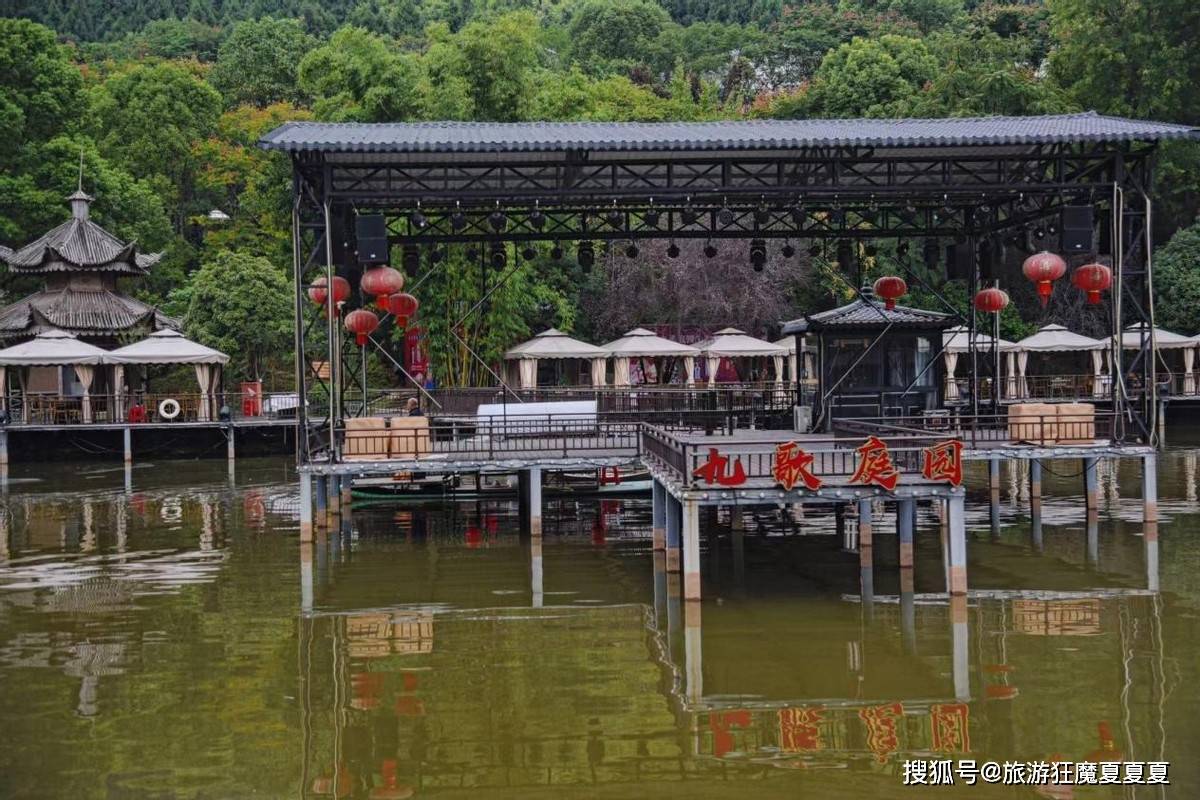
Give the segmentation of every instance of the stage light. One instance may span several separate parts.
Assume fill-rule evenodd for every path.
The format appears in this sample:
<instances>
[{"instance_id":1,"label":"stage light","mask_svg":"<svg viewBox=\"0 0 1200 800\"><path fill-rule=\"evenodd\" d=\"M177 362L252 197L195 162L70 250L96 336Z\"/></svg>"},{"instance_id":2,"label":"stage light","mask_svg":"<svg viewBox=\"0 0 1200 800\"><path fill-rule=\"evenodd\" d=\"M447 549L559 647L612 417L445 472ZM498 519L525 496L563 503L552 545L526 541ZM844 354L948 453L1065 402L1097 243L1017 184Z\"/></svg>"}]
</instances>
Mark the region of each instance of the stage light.
<instances>
[{"instance_id":1,"label":"stage light","mask_svg":"<svg viewBox=\"0 0 1200 800\"><path fill-rule=\"evenodd\" d=\"M750 245L749 259L755 272L762 272L765 265L767 256L766 251L766 242L762 239L752 239Z\"/></svg>"},{"instance_id":2,"label":"stage light","mask_svg":"<svg viewBox=\"0 0 1200 800\"><path fill-rule=\"evenodd\" d=\"M864 246L864 253L866 257L875 257L878 251L876 246L873 244L869 244Z\"/></svg>"},{"instance_id":3,"label":"stage light","mask_svg":"<svg viewBox=\"0 0 1200 800\"><path fill-rule=\"evenodd\" d=\"M507 259L506 249L503 243L494 243L489 254L491 266L495 268L502 268L505 266Z\"/></svg>"},{"instance_id":4,"label":"stage light","mask_svg":"<svg viewBox=\"0 0 1200 800\"><path fill-rule=\"evenodd\" d=\"M460 231L466 227L468 223L467 216L460 210L456 210L450 215L450 222L451 226L454 231Z\"/></svg>"},{"instance_id":5,"label":"stage light","mask_svg":"<svg viewBox=\"0 0 1200 800\"><path fill-rule=\"evenodd\" d=\"M577 250L577 261L585 272L590 270L594 263L595 257L594 245L589 241L584 241L579 244Z\"/></svg>"},{"instance_id":6,"label":"stage light","mask_svg":"<svg viewBox=\"0 0 1200 800\"><path fill-rule=\"evenodd\" d=\"M897 245L896 251L898 255L903 256L907 255L909 253L910 247L909 243L907 241L901 240Z\"/></svg>"},{"instance_id":7,"label":"stage light","mask_svg":"<svg viewBox=\"0 0 1200 800\"><path fill-rule=\"evenodd\" d=\"M478 260L479 256L479 250L475 247L467 247L465 254L468 261L474 261Z\"/></svg>"},{"instance_id":8,"label":"stage light","mask_svg":"<svg viewBox=\"0 0 1200 800\"><path fill-rule=\"evenodd\" d=\"M796 249L790 242L786 242L782 248L781 253L784 258L790 258L794 257L796 253Z\"/></svg>"},{"instance_id":9,"label":"stage light","mask_svg":"<svg viewBox=\"0 0 1200 800\"><path fill-rule=\"evenodd\" d=\"M643 222L647 227L656 228L659 226L660 218L659 212L655 209L651 208L644 213L643 218Z\"/></svg>"},{"instance_id":10,"label":"stage light","mask_svg":"<svg viewBox=\"0 0 1200 800\"><path fill-rule=\"evenodd\" d=\"M507 225L507 217L501 210L497 210L489 214L488 221L493 230L498 233L503 232Z\"/></svg>"},{"instance_id":11,"label":"stage light","mask_svg":"<svg viewBox=\"0 0 1200 800\"><path fill-rule=\"evenodd\" d=\"M527 246L522 249L522 257L527 261L531 261L536 257L537 253L535 248L531 246Z\"/></svg>"},{"instance_id":12,"label":"stage light","mask_svg":"<svg viewBox=\"0 0 1200 800\"><path fill-rule=\"evenodd\" d=\"M439 248L434 247L430 251L429 258L430 262L434 264L439 263L443 259L444 255L443 251Z\"/></svg>"},{"instance_id":13,"label":"stage light","mask_svg":"<svg viewBox=\"0 0 1200 800\"><path fill-rule=\"evenodd\" d=\"M809 256L814 258L819 257L822 253L822 246L818 243L814 243L809 247L808 252Z\"/></svg>"},{"instance_id":14,"label":"stage light","mask_svg":"<svg viewBox=\"0 0 1200 800\"><path fill-rule=\"evenodd\" d=\"M419 229L427 227L428 221L424 214L418 208L409 215L409 221L412 226Z\"/></svg>"},{"instance_id":15,"label":"stage light","mask_svg":"<svg viewBox=\"0 0 1200 800\"><path fill-rule=\"evenodd\" d=\"M676 243L673 240L669 245L667 249L666 253L668 257L673 259L677 258L680 254L680 249Z\"/></svg>"},{"instance_id":16,"label":"stage light","mask_svg":"<svg viewBox=\"0 0 1200 800\"><path fill-rule=\"evenodd\" d=\"M806 213L804 203L800 200L799 200L788 210L793 223L798 226L802 225L806 220Z\"/></svg>"},{"instance_id":17,"label":"stage light","mask_svg":"<svg viewBox=\"0 0 1200 800\"><path fill-rule=\"evenodd\" d=\"M639 250L635 243L631 243L625 248L625 255L629 258L635 258L639 255Z\"/></svg>"},{"instance_id":18,"label":"stage light","mask_svg":"<svg viewBox=\"0 0 1200 800\"><path fill-rule=\"evenodd\" d=\"M764 206L758 206L754 212L754 218L757 225L761 227L768 224L770 220L770 211Z\"/></svg>"},{"instance_id":19,"label":"stage light","mask_svg":"<svg viewBox=\"0 0 1200 800\"><path fill-rule=\"evenodd\" d=\"M719 224L723 226L727 226L733 223L734 217L732 210L727 207L722 207L717 213L716 217Z\"/></svg>"},{"instance_id":20,"label":"stage light","mask_svg":"<svg viewBox=\"0 0 1200 800\"><path fill-rule=\"evenodd\" d=\"M840 207L834 207L829 213L830 222L834 225L840 226L845 224L846 218L846 211Z\"/></svg>"},{"instance_id":21,"label":"stage light","mask_svg":"<svg viewBox=\"0 0 1200 800\"><path fill-rule=\"evenodd\" d=\"M557 261L561 260L564 254L563 248L560 245L556 244L552 246L550 252L550 256L553 260Z\"/></svg>"},{"instance_id":22,"label":"stage light","mask_svg":"<svg viewBox=\"0 0 1200 800\"><path fill-rule=\"evenodd\" d=\"M683 225L687 226L694 225L698 220L698 213L690 206L686 206L681 212L681 218Z\"/></svg>"},{"instance_id":23,"label":"stage light","mask_svg":"<svg viewBox=\"0 0 1200 800\"><path fill-rule=\"evenodd\" d=\"M614 208L608 212L605 216L607 222L612 228L617 229L622 227L624 222L624 214L618 209Z\"/></svg>"},{"instance_id":24,"label":"stage light","mask_svg":"<svg viewBox=\"0 0 1200 800\"><path fill-rule=\"evenodd\" d=\"M535 208L530 214L528 218L529 223L535 230L541 230L544 228L546 221L546 215L537 208Z\"/></svg>"},{"instance_id":25,"label":"stage light","mask_svg":"<svg viewBox=\"0 0 1200 800\"><path fill-rule=\"evenodd\" d=\"M703 249L704 255L708 258L714 258L718 252L716 247L710 242L705 245Z\"/></svg>"}]
</instances>

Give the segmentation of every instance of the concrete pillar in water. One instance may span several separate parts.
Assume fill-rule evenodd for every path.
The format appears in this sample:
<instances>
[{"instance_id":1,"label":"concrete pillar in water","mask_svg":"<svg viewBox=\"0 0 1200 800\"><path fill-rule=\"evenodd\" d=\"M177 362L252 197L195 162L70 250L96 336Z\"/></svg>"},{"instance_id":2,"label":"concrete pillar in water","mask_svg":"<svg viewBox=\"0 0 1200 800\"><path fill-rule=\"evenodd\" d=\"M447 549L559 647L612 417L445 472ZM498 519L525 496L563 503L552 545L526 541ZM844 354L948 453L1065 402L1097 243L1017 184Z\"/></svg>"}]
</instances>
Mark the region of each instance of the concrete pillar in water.
<instances>
[{"instance_id":1,"label":"concrete pillar in water","mask_svg":"<svg viewBox=\"0 0 1200 800\"><path fill-rule=\"evenodd\" d=\"M532 536L530 542L531 568L531 605L535 608L541 608L544 604L544 568L543 563L542 540L541 536Z\"/></svg>"},{"instance_id":2,"label":"concrete pillar in water","mask_svg":"<svg viewBox=\"0 0 1200 800\"><path fill-rule=\"evenodd\" d=\"M859 499L858 504L858 519L857 523L860 570L861 596L865 613L871 614L873 601L873 541L872 518L872 499Z\"/></svg>"},{"instance_id":3,"label":"concrete pillar in water","mask_svg":"<svg viewBox=\"0 0 1200 800\"><path fill-rule=\"evenodd\" d=\"M700 506L697 501L689 500L683 504L682 515L683 561L684 600L699 600L701 595L700 532Z\"/></svg>"},{"instance_id":4,"label":"concrete pillar in water","mask_svg":"<svg viewBox=\"0 0 1200 800\"><path fill-rule=\"evenodd\" d=\"M9 465L8 442L8 431L0 429L0 466L6 467Z\"/></svg>"},{"instance_id":5,"label":"concrete pillar in water","mask_svg":"<svg viewBox=\"0 0 1200 800\"><path fill-rule=\"evenodd\" d=\"M684 626L686 681L686 693L689 701L699 701L703 695L701 606L698 602L685 602L684 607Z\"/></svg>"},{"instance_id":6,"label":"concrete pillar in water","mask_svg":"<svg viewBox=\"0 0 1200 800\"><path fill-rule=\"evenodd\" d=\"M970 700L969 649L968 611L967 597L960 595L954 595L950 599L952 634L952 668L955 698L964 702Z\"/></svg>"},{"instance_id":7,"label":"concrete pillar in water","mask_svg":"<svg viewBox=\"0 0 1200 800\"><path fill-rule=\"evenodd\" d=\"M1000 459L989 459L988 463L989 479L989 512L990 532L993 539L999 539L1000 533L1000 519L999 515L1000 495Z\"/></svg>"},{"instance_id":8,"label":"concrete pillar in water","mask_svg":"<svg viewBox=\"0 0 1200 800\"><path fill-rule=\"evenodd\" d=\"M528 485L528 526L530 535L539 538L542 534L542 514L543 510L542 497L542 469L537 467L532 467L526 470Z\"/></svg>"},{"instance_id":9,"label":"concrete pillar in water","mask_svg":"<svg viewBox=\"0 0 1200 800\"><path fill-rule=\"evenodd\" d=\"M654 584L654 606L656 627L662 630L667 622L668 580L668 575L666 567L666 556L665 551L653 551Z\"/></svg>"},{"instance_id":10,"label":"concrete pillar in water","mask_svg":"<svg viewBox=\"0 0 1200 800\"><path fill-rule=\"evenodd\" d=\"M735 530L731 532L731 543L733 554L733 565L735 585L739 592L744 590L745 582L744 531L740 530Z\"/></svg>"},{"instance_id":11,"label":"concrete pillar in water","mask_svg":"<svg viewBox=\"0 0 1200 800\"><path fill-rule=\"evenodd\" d=\"M348 509L352 502L352 497L353 477L350 475L343 475L341 482L341 501L343 509Z\"/></svg>"},{"instance_id":12,"label":"concrete pillar in water","mask_svg":"<svg viewBox=\"0 0 1200 800\"><path fill-rule=\"evenodd\" d=\"M1156 454L1143 455L1142 471L1144 528L1143 533L1146 555L1147 589L1155 592L1159 591L1159 548L1158 535Z\"/></svg>"},{"instance_id":13,"label":"concrete pillar in water","mask_svg":"<svg viewBox=\"0 0 1200 800\"><path fill-rule=\"evenodd\" d=\"M948 502L949 531L948 536L950 560L948 592L952 595L965 595L967 591L967 565L965 513L965 504L964 493L960 490L951 496Z\"/></svg>"},{"instance_id":14,"label":"concrete pillar in water","mask_svg":"<svg viewBox=\"0 0 1200 800\"><path fill-rule=\"evenodd\" d=\"M899 552L898 563L901 570L911 573L914 565L914 525L916 500L910 497L899 499L897 503L897 525L898 547Z\"/></svg>"},{"instance_id":15,"label":"concrete pillar in water","mask_svg":"<svg viewBox=\"0 0 1200 800\"><path fill-rule=\"evenodd\" d=\"M1042 524L1042 463L1035 458L1029 461L1030 469L1030 500L1031 536L1034 549L1038 552L1043 552L1044 546Z\"/></svg>"},{"instance_id":16,"label":"concrete pillar in water","mask_svg":"<svg viewBox=\"0 0 1200 800\"><path fill-rule=\"evenodd\" d=\"M666 543L667 491L661 482L654 478L652 482L652 547L654 552L665 551Z\"/></svg>"},{"instance_id":17,"label":"concrete pillar in water","mask_svg":"<svg viewBox=\"0 0 1200 800\"><path fill-rule=\"evenodd\" d=\"M679 500L668 494L666 500L666 566L669 571L674 573L679 571L681 566L682 531L682 504Z\"/></svg>"},{"instance_id":18,"label":"concrete pillar in water","mask_svg":"<svg viewBox=\"0 0 1200 800\"><path fill-rule=\"evenodd\" d=\"M315 503L315 510L314 514L316 527L325 527L328 523L327 514L328 492L327 488L328 484L328 480L326 476L322 475L316 475L312 477L313 485L313 492Z\"/></svg>"},{"instance_id":19,"label":"concrete pillar in water","mask_svg":"<svg viewBox=\"0 0 1200 800\"><path fill-rule=\"evenodd\" d=\"M1086 561L1089 566L1097 567L1099 559L1099 543L1098 538L1099 526L1097 514L1088 514L1086 522Z\"/></svg>"},{"instance_id":20,"label":"concrete pillar in water","mask_svg":"<svg viewBox=\"0 0 1200 800\"><path fill-rule=\"evenodd\" d=\"M300 555L301 567L300 572L301 594L301 607L302 613L308 613L312 611L314 602L313 549L311 536L307 539L302 539L300 547Z\"/></svg>"},{"instance_id":21,"label":"concrete pillar in water","mask_svg":"<svg viewBox=\"0 0 1200 800\"><path fill-rule=\"evenodd\" d=\"M899 573L900 603L902 638L904 651L911 654L916 652L915 612L914 571L910 568L900 568Z\"/></svg>"},{"instance_id":22,"label":"concrete pillar in water","mask_svg":"<svg viewBox=\"0 0 1200 800\"><path fill-rule=\"evenodd\" d=\"M988 459L988 465L989 487L989 492L999 493L1000 489L1000 459Z\"/></svg>"},{"instance_id":23,"label":"concrete pillar in water","mask_svg":"<svg viewBox=\"0 0 1200 800\"><path fill-rule=\"evenodd\" d=\"M231 461L235 460L236 451L235 434L235 429L231 423L225 429L227 441L227 459Z\"/></svg>"},{"instance_id":24,"label":"concrete pillar in water","mask_svg":"<svg viewBox=\"0 0 1200 800\"><path fill-rule=\"evenodd\" d=\"M1098 513L1099 501L1098 459L1093 457L1083 459L1083 470L1085 494L1085 506L1089 516Z\"/></svg>"},{"instance_id":25,"label":"concrete pillar in water","mask_svg":"<svg viewBox=\"0 0 1200 800\"><path fill-rule=\"evenodd\" d=\"M938 514L939 526L940 552L942 556L945 586L950 587L950 556L948 499L936 499L934 503Z\"/></svg>"},{"instance_id":26,"label":"concrete pillar in water","mask_svg":"<svg viewBox=\"0 0 1200 800\"><path fill-rule=\"evenodd\" d=\"M300 491L299 507L300 515L300 542L311 542L313 535L313 477L306 473L299 473Z\"/></svg>"},{"instance_id":27,"label":"concrete pillar in water","mask_svg":"<svg viewBox=\"0 0 1200 800\"><path fill-rule=\"evenodd\" d=\"M127 425L122 429L123 439L123 460L125 464L132 464L132 440L131 427Z\"/></svg>"},{"instance_id":28,"label":"concrete pillar in water","mask_svg":"<svg viewBox=\"0 0 1200 800\"><path fill-rule=\"evenodd\" d=\"M341 475L334 474L329 476L328 481L328 511L331 517L340 514L341 508ZM330 526L333 527L332 521Z\"/></svg>"}]
</instances>

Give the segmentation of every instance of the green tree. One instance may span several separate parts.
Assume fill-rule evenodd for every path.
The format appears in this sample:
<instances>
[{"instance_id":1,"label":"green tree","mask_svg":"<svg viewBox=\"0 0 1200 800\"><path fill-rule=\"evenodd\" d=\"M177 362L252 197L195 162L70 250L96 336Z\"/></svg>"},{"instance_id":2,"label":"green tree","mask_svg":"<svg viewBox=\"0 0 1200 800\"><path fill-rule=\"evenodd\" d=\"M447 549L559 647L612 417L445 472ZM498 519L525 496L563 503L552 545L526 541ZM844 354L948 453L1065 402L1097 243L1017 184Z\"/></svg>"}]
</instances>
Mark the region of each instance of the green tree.
<instances>
[{"instance_id":1,"label":"green tree","mask_svg":"<svg viewBox=\"0 0 1200 800\"><path fill-rule=\"evenodd\" d=\"M825 57L810 86L805 101L806 111L813 116L834 117L881 117L902 116L916 100L923 87L937 75L938 63L921 40L893 35L885 35L876 40L856 39L832 51Z\"/></svg>"},{"instance_id":2,"label":"green tree","mask_svg":"<svg viewBox=\"0 0 1200 800\"><path fill-rule=\"evenodd\" d=\"M893 13L916 23L922 31L927 32L946 26L965 15L965 7L964 0L841 0L841 8L852 13L857 12Z\"/></svg>"},{"instance_id":3,"label":"green tree","mask_svg":"<svg viewBox=\"0 0 1200 800\"><path fill-rule=\"evenodd\" d=\"M0 166L12 167L28 145L46 141L71 127L79 118L82 107L82 80L78 70L70 62L65 52L56 42L54 32L40 25L24 20L0 18Z\"/></svg>"},{"instance_id":4,"label":"green tree","mask_svg":"<svg viewBox=\"0 0 1200 800\"><path fill-rule=\"evenodd\" d=\"M399 52L389 40L360 28L344 27L335 32L326 44L309 52L299 64L298 78L301 89L315 99L313 109L316 117L323 120L372 122L405 120L417 116L420 109L419 83L421 79L420 67L415 56Z\"/></svg>"},{"instance_id":5,"label":"green tree","mask_svg":"<svg viewBox=\"0 0 1200 800\"><path fill-rule=\"evenodd\" d=\"M622 69L644 61L648 45L659 35L670 20L666 11L658 4L649 0L584 0L572 13L569 25L573 61L589 73L596 74Z\"/></svg>"},{"instance_id":6,"label":"green tree","mask_svg":"<svg viewBox=\"0 0 1200 800\"><path fill-rule=\"evenodd\" d=\"M294 19L267 18L238 22L221 45L217 62L209 77L211 82L222 94L228 106L251 104L261 107L284 101L298 101L302 99L297 83L297 66L306 53L313 48L315 42Z\"/></svg>"},{"instance_id":7,"label":"green tree","mask_svg":"<svg viewBox=\"0 0 1200 800\"><path fill-rule=\"evenodd\" d=\"M1189 227L1179 230L1166 245L1156 250L1154 265L1155 292L1157 300L1156 323L1169 330L1189 334L1200 332L1200 272L1195 268L1200 261L1200 220Z\"/></svg>"},{"instance_id":8,"label":"green tree","mask_svg":"<svg viewBox=\"0 0 1200 800\"><path fill-rule=\"evenodd\" d=\"M199 341L229 354L232 377L238 380L260 379L270 360L287 352L291 343L293 313L291 284L280 269L265 258L220 250L205 261L192 277L187 290L187 308L185 323L187 331Z\"/></svg>"},{"instance_id":9,"label":"green tree","mask_svg":"<svg viewBox=\"0 0 1200 800\"><path fill-rule=\"evenodd\" d=\"M92 129L103 153L117 162L135 177L149 180L156 186L165 203L176 210L176 225L181 231L189 209L197 165L193 152L194 143L210 135L215 129L221 110L221 99L218 92L185 67L173 62L139 65L111 77L93 91Z\"/></svg>"}]
</instances>

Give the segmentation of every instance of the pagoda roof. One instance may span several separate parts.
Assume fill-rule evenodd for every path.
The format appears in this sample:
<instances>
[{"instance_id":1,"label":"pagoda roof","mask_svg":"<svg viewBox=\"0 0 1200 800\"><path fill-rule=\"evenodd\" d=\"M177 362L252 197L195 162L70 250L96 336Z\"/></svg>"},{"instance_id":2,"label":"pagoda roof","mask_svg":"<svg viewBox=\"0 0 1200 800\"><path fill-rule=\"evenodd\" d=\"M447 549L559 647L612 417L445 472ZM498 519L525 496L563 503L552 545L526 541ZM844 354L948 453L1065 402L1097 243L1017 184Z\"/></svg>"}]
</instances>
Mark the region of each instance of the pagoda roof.
<instances>
[{"instance_id":1,"label":"pagoda roof","mask_svg":"<svg viewBox=\"0 0 1200 800\"><path fill-rule=\"evenodd\" d=\"M87 338L111 337L145 325L153 330L181 328L179 321L162 313L153 307L122 293L103 289L87 290L64 288L37 292L0 309L0 338L9 339L29 337L53 329L59 329Z\"/></svg>"},{"instance_id":2,"label":"pagoda roof","mask_svg":"<svg viewBox=\"0 0 1200 800\"><path fill-rule=\"evenodd\" d=\"M78 190L67 199L72 209L72 217L29 244L11 251L0 250L0 257L14 273L29 274L100 272L114 274L144 276L161 258L162 253L150 254L140 252L135 240L125 243L89 219L89 206L93 198Z\"/></svg>"},{"instance_id":3,"label":"pagoda roof","mask_svg":"<svg viewBox=\"0 0 1200 800\"><path fill-rule=\"evenodd\" d=\"M785 323L782 330L784 334L791 334L832 329L880 329L890 326L913 329L944 329L952 326L956 319L950 314L898 305L891 309L886 308L885 303L875 300L871 287L863 287L855 300L837 308L804 316Z\"/></svg>"}]
</instances>

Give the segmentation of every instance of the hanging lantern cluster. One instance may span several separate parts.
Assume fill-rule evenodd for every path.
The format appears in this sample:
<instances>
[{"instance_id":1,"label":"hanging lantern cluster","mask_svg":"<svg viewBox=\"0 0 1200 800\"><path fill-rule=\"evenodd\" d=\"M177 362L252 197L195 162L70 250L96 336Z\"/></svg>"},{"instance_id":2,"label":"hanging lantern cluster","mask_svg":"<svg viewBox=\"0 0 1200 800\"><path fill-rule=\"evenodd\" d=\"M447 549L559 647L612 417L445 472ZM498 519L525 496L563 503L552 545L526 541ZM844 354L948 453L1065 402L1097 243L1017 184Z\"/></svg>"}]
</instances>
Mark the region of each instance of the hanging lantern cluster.
<instances>
[{"instance_id":1,"label":"hanging lantern cluster","mask_svg":"<svg viewBox=\"0 0 1200 800\"><path fill-rule=\"evenodd\" d=\"M340 316L340 306L349 298L351 290L350 284L346 279L339 276L333 276L333 293L334 317ZM325 276L320 276L310 286L307 293L311 301L317 306L323 308L323 314L328 302L327 280Z\"/></svg>"},{"instance_id":2,"label":"hanging lantern cluster","mask_svg":"<svg viewBox=\"0 0 1200 800\"><path fill-rule=\"evenodd\" d=\"M377 266L366 270L363 275L360 285L363 292L374 297L378 308L385 311L388 309L388 298L392 295L403 291L405 281L403 273L389 266Z\"/></svg>"},{"instance_id":3,"label":"hanging lantern cluster","mask_svg":"<svg viewBox=\"0 0 1200 800\"><path fill-rule=\"evenodd\" d=\"M1010 297L1006 292L998 288L990 287L977 292L973 302L975 308L979 311L987 313L999 313L1010 304Z\"/></svg>"},{"instance_id":4,"label":"hanging lantern cluster","mask_svg":"<svg viewBox=\"0 0 1200 800\"><path fill-rule=\"evenodd\" d=\"M1112 273L1110 267L1097 263L1091 263L1077 268L1072 275L1072 281L1075 286L1086 293L1088 304L1099 304L1101 300L1101 293L1109 289L1112 284Z\"/></svg>"},{"instance_id":5,"label":"hanging lantern cluster","mask_svg":"<svg viewBox=\"0 0 1200 800\"><path fill-rule=\"evenodd\" d=\"M883 276L876 280L873 285L874 294L885 301L885 308L889 310L896 308L896 300L908 293L908 288L904 279L897 276Z\"/></svg>"},{"instance_id":6,"label":"hanging lantern cluster","mask_svg":"<svg viewBox=\"0 0 1200 800\"><path fill-rule=\"evenodd\" d=\"M1066 263L1059 255L1044 251L1031 256L1024 261L1022 269L1023 273L1028 280L1035 283L1038 296L1042 306L1046 306L1053 291L1053 282L1063 277L1066 271Z\"/></svg>"}]
</instances>

